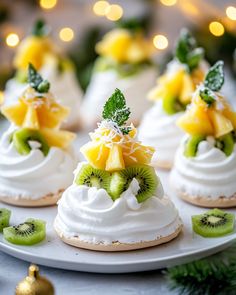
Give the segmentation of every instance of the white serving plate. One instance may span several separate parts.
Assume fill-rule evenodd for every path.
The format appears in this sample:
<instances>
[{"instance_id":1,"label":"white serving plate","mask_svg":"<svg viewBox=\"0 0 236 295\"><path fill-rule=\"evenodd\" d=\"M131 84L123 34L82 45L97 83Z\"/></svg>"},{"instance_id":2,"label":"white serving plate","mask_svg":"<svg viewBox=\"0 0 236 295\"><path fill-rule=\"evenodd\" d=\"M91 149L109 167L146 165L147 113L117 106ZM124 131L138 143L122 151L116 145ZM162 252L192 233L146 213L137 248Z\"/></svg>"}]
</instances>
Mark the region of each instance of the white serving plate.
<instances>
[{"instance_id":1,"label":"white serving plate","mask_svg":"<svg viewBox=\"0 0 236 295\"><path fill-rule=\"evenodd\" d=\"M169 173L164 171L157 171L160 177L166 192L172 199L179 210L184 226L183 231L179 237L169 243L151 248L141 250L126 252L109 253L97 252L80 249L64 244L55 233L53 229L52 224L57 212L56 206L47 208L26 209L0 204L0 207L4 207L9 208L12 212L11 224L18 224L30 217L44 219L47 223L47 236L46 240L39 244L34 246L17 246L9 243L4 240L2 235L0 235L0 250L20 259L39 264L59 268L80 271L104 273L122 273L144 271L158 269L185 263L204 257L222 250L229 246L236 238L236 232L230 235L220 238L203 238L193 233L191 226L191 215L202 213L205 209L196 207L188 204L178 199L173 192L170 191L168 180ZM76 144L77 151L80 145L87 140L86 136L79 134ZM236 213L236 210L227 210Z\"/></svg>"}]
</instances>

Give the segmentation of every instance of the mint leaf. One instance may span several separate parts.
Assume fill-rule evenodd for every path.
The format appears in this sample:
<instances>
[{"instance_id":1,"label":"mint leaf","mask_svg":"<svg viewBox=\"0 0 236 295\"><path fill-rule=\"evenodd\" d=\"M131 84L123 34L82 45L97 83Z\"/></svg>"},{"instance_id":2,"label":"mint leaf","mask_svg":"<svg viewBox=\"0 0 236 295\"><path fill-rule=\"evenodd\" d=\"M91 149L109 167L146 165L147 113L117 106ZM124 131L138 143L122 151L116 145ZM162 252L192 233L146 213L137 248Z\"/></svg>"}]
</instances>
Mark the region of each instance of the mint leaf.
<instances>
[{"instance_id":1,"label":"mint leaf","mask_svg":"<svg viewBox=\"0 0 236 295\"><path fill-rule=\"evenodd\" d=\"M179 39L178 39L176 47L175 55L181 63L187 63L187 56L192 50L196 48L196 41L186 28L185 28L181 30Z\"/></svg>"},{"instance_id":2,"label":"mint leaf","mask_svg":"<svg viewBox=\"0 0 236 295\"><path fill-rule=\"evenodd\" d=\"M195 39L190 33L187 29L182 29L180 33L180 36L176 46L175 55L176 57L181 63L186 64L190 72L198 66L204 55L204 51L203 49L199 47L197 49L197 44Z\"/></svg>"},{"instance_id":3,"label":"mint leaf","mask_svg":"<svg viewBox=\"0 0 236 295\"><path fill-rule=\"evenodd\" d=\"M202 89L204 90L200 90L200 96L202 100L206 102L208 106L210 106L214 103L215 99L215 95L214 94L210 89L206 88Z\"/></svg>"},{"instance_id":4,"label":"mint leaf","mask_svg":"<svg viewBox=\"0 0 236 295\"><path fill-rule=\"evenodd\" d=\"M121 131L125 134L124 132L127 132L126 127L123 127L123 126L129 118L130 114L130 110L126 105L125 97L119 89L115 89L115 91L112 95L107 101L104 106L102 116L104 120L109 120L114 122L119 126Z\"/></svg>"},{"instance_id":5,"label":"mint leaf","mask_svg":"<svg viewBox=\"0 0 236 295\"><path fill-rule=\"evenodd\" d=\"M41 93L47 93L50 87L50 83L46 80L44 80L31 63L29 63L28 70L28 81L31 87L35 89L37 91Z\"/></svg>"},{"instance_id":6,"label":"mint leaf","mask_svg":"<svg viewBox=\"0 0 236 295\"><path fill-rule=\"evenodd\" d=\"M32 35L40 37L48 35L49 31L48 27L47 26L44 21L45 20L40 19L36 21L32 29Z\"/></svg>"},{"instance_id":7,"label":"mint leaf","mask_svg":"<svg viewBox=\"0 0 236 295\"><path fill-rule=\"evenodd\" d=\"M224 64L223 61L218 61L210 68L205 78L204 85L213 91L219 91L224 83L224 75L223 68Z\"/></svg>"},{"instance_id":8,"label":"mint leaf","mask_svg":"<svg viewBox=\"0 0 236 295\"><path fill-rule=\"evenodd\" d=\"M188 62L187 62L190 69L191 70L197 67L198 67L198 66L200 62L203 58L204 54L204 52L203 48L197 48L195 49L191 52L188 54Z\"/></svg>"}]
</instances>

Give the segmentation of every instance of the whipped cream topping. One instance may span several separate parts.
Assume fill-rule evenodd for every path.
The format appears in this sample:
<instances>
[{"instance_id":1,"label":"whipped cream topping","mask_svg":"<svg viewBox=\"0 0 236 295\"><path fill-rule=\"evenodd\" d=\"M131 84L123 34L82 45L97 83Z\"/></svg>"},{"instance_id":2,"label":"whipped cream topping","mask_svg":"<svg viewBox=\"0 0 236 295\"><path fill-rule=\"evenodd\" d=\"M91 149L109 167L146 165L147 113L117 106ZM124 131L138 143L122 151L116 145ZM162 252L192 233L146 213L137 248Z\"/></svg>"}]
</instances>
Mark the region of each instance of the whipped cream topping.
<instances>
[{"instance_id":1,"label":"whipped cream topping","mask_svg":"<svg viewBox=\"0 0 236 295\"><path fill-rule=\"evenodd\" d=\"M152 162L156 163L160 162L173 164L175 153L180 143L184 133L180 128L176 126L176 121L184 114L181 112L171 115L165 113L162 107L162 101L160 100L155 103L151 109L146 112L141 123L139 127L139 132L138 137L141 142L146 145L149 145L157 149L152 158Z\"/></svg>"},{"instance_id":2,"label":"whipped cream topping","mask_svg":"<svg viewBox=\"0 0 236 295\"><path fill-rule=\"evenodd\" d=\"M177 210L169 199L163 196L163 190L161 185L157 190L156 195L141 203L137 203L136 195L139 188L138 181L134 178L129 187L117 200L113 201L105 190L81 185L79 186L74 183L64 192L62 197L58 204L58 214L55 220L55 227L66 237L79 237L80 240L91 243L97 243L110 244L117 241L123 243L134 243L144 241L149 241L172 234L181 224ZM76 174L81 166L79 165L74 174Z\"/></svg>"},{"instance_id":3,"label":"whipped cream topping","mask_svg":"<svg viewBox=\"0 0 236 295\"><path fill-rule=\"evenodd\" d=\"M52 92L57 102L64 106L69 107L70 112L68 117L62 127L70 127L70 126L78 123L79 117L79 107L82 95L81 91L76 80L74 72L70 69L65 70L61 73L58 73L56 66L54 66L50 65L46 65L39 71L43 78L48 80L50 83L50 92ZM5 104L7 105L15 103L22 94L27 87L28 87L28 83L20 83L15 79L11 79L6 83L6 87L4 92Z\"/></svg>"},{"instance_id":4,"label":"whipped cream topping","mask_svg":"<svg viewBox=\"0 0 236 295\"><path fill-rule=\"evenodd\" d=\"M183 140L176 154L174 167L170 177L171 182L176 189L182 192L184 192L193 197L208 197L213 199L217 199L221 196L226 197L230 197L236 193L236 147L231 155L227 157L222 151L214 146L215 143L213 137L208 137L206 140L199 143L197 155L194 157L188 158L184 156L184 150L185 142L188 137L186 136Z\"/></svg>"},{"instance_id":5,"label":"whipped cream topping","mask_svg":"<svg viewBox=\"0 0 236 295\"><path fill-rule=\"evenodd\" d=\"M81 108L81 115L85 126L89 129L95 126L96 122L101 120L101 116L102 110L105 103L112 93L114 92L115 88L119 88L123 93L126 99L127 104L130 108L132 112L130 120L134 122L139 122L144 111L148 109L151 105L149 101L146 98L146 94L155 82L156 78L156 71L152 66L132 76L123 78L119 76L117 72L113 70L109 70L101 72L94 72L89 86L85 95L83 101Z\"/></svg>"},{"instance_id":6,"label":"whipped cream topping","mask_svg":"<svg viewBox=\"0 0 236 295\"><path fill-rule=\"evenodd\" d=\"M3 196L15 198L23 198L38 199L48 194L52 194L56 193L60 190L65 189L70 185L73 179L73 171L75 167L76 159L73 150L63 150L52 146L46 158L39 149L40 145L36 142L31 142L29 143L32 149L28 155L20 155L15 148L12 142L10 142L10 135L18 128L11 126L3 135L0 141L0 195Z\"/></svg>"}]
</instances>

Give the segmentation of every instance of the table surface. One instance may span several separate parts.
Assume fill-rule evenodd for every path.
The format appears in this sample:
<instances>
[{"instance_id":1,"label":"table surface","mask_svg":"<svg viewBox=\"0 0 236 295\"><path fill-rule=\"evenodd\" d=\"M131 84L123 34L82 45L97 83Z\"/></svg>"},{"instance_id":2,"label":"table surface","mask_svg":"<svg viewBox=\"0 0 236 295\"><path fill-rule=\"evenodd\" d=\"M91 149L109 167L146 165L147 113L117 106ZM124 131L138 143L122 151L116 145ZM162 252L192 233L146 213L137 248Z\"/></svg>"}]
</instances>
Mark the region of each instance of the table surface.
<instances>
[{"instance_id":1,"label":"table surface","mask_svg":"<svg viewBox=\"0 0 236 295\"><path fill-rule=\"evenodd\" d=\"M157 271L125 274L99 274L76 272L40 266L40 273L48 278L54 284L56 295L66 295L64 294L73 295L121 295L157 295L161 294L170 295L175 295L176 293L169 290L167 286L167 282L161 271ZM1 271L0 276L0 294L9 295L13 295L15 287L19 281L25 277L29 263L19 260L4 253L0 252L0 267Z\"/></svg>"}]
</instances>

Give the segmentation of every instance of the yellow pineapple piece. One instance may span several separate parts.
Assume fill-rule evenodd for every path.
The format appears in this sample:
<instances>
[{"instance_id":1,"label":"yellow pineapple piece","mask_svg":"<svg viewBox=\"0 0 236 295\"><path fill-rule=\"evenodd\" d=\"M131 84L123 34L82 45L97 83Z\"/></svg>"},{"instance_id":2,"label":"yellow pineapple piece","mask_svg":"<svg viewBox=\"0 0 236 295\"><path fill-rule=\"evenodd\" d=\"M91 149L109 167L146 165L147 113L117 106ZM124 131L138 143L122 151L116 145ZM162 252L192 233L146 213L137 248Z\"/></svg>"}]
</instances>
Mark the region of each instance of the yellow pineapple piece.
<instances>
[{"instance_id":1,"label":"yellow pineapple piece","mask_svg":"<svg viewBox=\"0 0 236 295\"><path fill-rule=\"evenodd\" d=\"M229 104L227 104L226 103L225 108L222 112L223 115L230 120L235 130L236 128L236 112L232 110Z\"/></svg>"},{"instance_id":2,"label":"yellow pineapple piece","mask_svg":"<svg viewBox=\"0 0 236 295\"><path fill-rule=\"evenodd\" d=\"M40 69L43 63L44 55L44 54L50 50L51 46L49 39L46 37L30 36L21 42L21 43L16 54L15 58L13 62L15 67L22 70L27 70L29 62L30 63L32 63L36 69Z\"/></svg>"},{"instance_id":3,"label":"yellow pineapple piece","mask_svg":"<svg viewBox=\"0 0 236 295\"><path fill-rule=\"evenodd\" d=\"M53 146L65 149L66 148L68 147L75 138L77 136L73 133L68 131L51 129L47 128L42 128L41 130L40 128L40 132L45 138L45 139L49 145L49 146Z\"/></svg>"},{"instance_id":4,"label":"yellow pineapple piece","mask_svg":"<svg viewBox=\"0 0 236 295\"><path fill-rule=\"evenodd\" d=\"M144 146L138 143L130 143L126 145L123 150L123 154L125 165L126 166L130 166L136 164L146 164L148 165L151 161L151 159L155 150L153 147L148 146Z\"/></svg>"},{"instance_id":5,"label":"yellow pineapple piece","mask_svg":"<svg viewBox=\"0 0 236 295\"><path fill-rule=\"evenodd\" d=\"M18 126L22 126L25 115L27 110L27 106L24 104L20 102L16 103L18 104L13 105L3 106L1 109L2 114L11 122Z\"/></svg>"},{"instance_id":6,"label":"yellow pineapple piece","mask_svg":"<svg viewBox=\"0 0 236 295\"><path fill-rule=\"evenodd\" d=\"M213 110L208 110L209 116L214 127L215 136L218 137L219 137L226 134L230 132L234 129L232 124L230 120L225 117L224 115L217 111ZM203 124L205 123L204 121Z\"/></svg>"},{"instance_id":7,"label":"yellow pineapple piece","mask_svg":"<svg viewBox=\"0 0 236 295\"><path fill-rule=\"evenodd\" d=\"M38 116L39 124L41 127L50 128L55 128L59 127L61 123L68 115L70 111L69 108L65 107L60 105L55 102L56 103L52 103L49 107L47 104L42 105L38 107L37 112Z\"/></svg>"},{"instance_id":8,"label":"yellow pineapple piece","mask_svg":"<svg viewBox=\"0 0 236 295\"><path fill-rule=\"evenodd\" d=\"M26 112L22 126L22 127L32 129L34 129L38 130L39 128L39 123L37 114L37 110L33 107L35 106L28 106L27 112Z\"/></svg>"},{"instance_id":9,"label":"yellow pineapple piece","mask_svg":"<svg viewBox=\"0 0 236 295\"><path fill-rule=\"evenodd\" d=\"M183 78L182 84L182 88L180 92L179 99L182 103L187 104L191 101L191 98L195 88L192 80L191 77L188 73L184 73Z\"/></svg>"},{"instance_id":10,"label":"yellow pineapple piece","mask_svg":"<svg viewBox=\"0 0 236 295\"><path fill-rule=\"evenodd\" d=\"M104 36L103 40L99 42L96 46L96 50L100 55L105 56L111 57L119 62L125 62L126 60L126 52L131 42L131 37L130 33L126 30L122 29L117 29L108 33Z\"/></svg>"},{"instance_id":11,"label":"yellow pineapple piece","mask_svg":"<svg viewBox=\"0 0 236 295\"><path fill-rule=\"evenodd\" d=\"M80 151L88 161L94 168L105 170L107 159L109 155L109 148L107 148L103 143L96 141L98 142L91 141L81 147Z\"/></svg>"},{"instance_id":12,"label":"yellow pineapple piece","mask_svg":"<svg viewBox=\"0 0 236 295\"><path fill-rule=\"evenodd\" d=\"M210 121L205 107L201 107L196 105L193 105L184 115L177 120L177 126L178 126L186 132L190 134L191 135L213 135L214 133L213 127Z\"/></svg>"},{"instance_id":13,"label":"yellow pineapple piece","mask_svg":"<svg viewBox=\"0 0 236 295\"><path fill-rule=\"evenodd\" d=\"M122 147L117 144L113 144L109 152L109 155L106 162L106 166L105 170L110 172L115 171L121 170L125 168L125 166L122 153Z\"/></svg>"}]
</instances>

